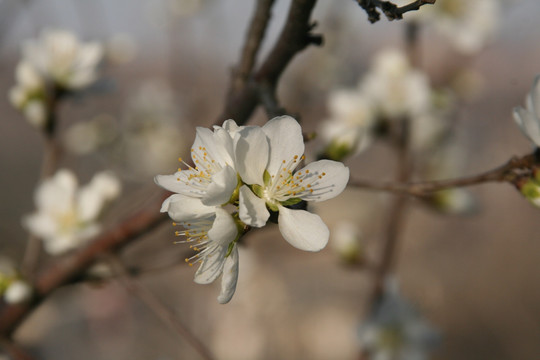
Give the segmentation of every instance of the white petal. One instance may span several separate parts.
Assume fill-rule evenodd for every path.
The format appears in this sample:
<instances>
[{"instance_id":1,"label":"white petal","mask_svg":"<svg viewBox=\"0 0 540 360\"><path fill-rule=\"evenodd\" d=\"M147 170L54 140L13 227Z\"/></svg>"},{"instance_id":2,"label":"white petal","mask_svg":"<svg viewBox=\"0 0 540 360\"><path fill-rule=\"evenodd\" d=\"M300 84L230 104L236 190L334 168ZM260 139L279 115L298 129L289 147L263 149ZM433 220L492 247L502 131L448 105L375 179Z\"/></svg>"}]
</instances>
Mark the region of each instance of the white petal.
<instances>
[{"instance_id":1,"label":"white petal","mask_svg":"<svg viewBox=\"0 0 540 360\"><path fill-rule=\"evenodd\" d=\"M230 199L234 190L235 190L238 183L237 174L233 168L229 166L225 166L217 173L212 176L212 181L206 190L206 194L202 198L202 203L209 206L213 205L215 206L227 203Z\"/></svg>"},{"instance_id":2,"label":"white petal","mask_svg":"<svg viewBox=\"0 0 540 360\"><path fill-rule=\"evenodd\" d=\"M199 268L195 274L194 278L194 282L201 284L208 284L212 282L218 278L222 274L222 270L225 262L225 257L228 247L226 246L214 246L211 253L209 253L203 260Z\"/></svg>"},{"instance_id":3,"label":"white petal","mask_svg":"<svg viewBox=\"0 0 540 360\"><path fill-rule=\"evenodd\" d=\"M238 126L234 120L230 119L228 119L223 123L222 128L225 129L230 135L233 140L237 132L243 129L245 127L241 126Z\"/></svg>"},{"instance_id":4,"label":"white petal","mask_svg":"<svg viewBox=\"0 0 540 360\"><path fill-rule=\"evenodd\" d=\"M212 241L222 245L226 246L235 239L238 234L238 230L235 222L233 218L227 211L219 207L215 209L216 217L213 224L211 229L208 232L208 236Z\"/></svg>"},{"instance_id":5,"label":"white petal","mask_svg":"<svg viewBox=\"0 0 540 360\"><path fill-rule=\"evenodd\" d=\"M521 107L516 107L518 108L514 108L513 115L516 122L519 126L525 136L529 138L536 146L540 146L540 120L535 118L530 112Z\"/></svg>"},{"instance_id":6,"label":"white petal","mask_svg":"<svg viewBox=\"0 0 540 360\"><path fill-rule=\"evenodd\" d=\"M75 199L75 194L77 187L77 180L74 174L70 170L61 169L53 177L44 181L39 187L36 193L35 201L38 209L49 212L58 212L62 213L70 211L73 208Z\"/></svg>"},{"instance_id":7,"label":"white petal","mask_svg":"<svg viewBox=\"0 0 540 360\"><path fill-rule=\"evenodd\" d=\"M318 215L302 210L294 210L288 209L279 205L279 213L278 222L280 231L283 237L292 245L300 250L311 251L319 251L325 247L329 238L329 231L327 227Z\"/></svg>"},{"instance_id":8,"label":"white petal","mask_svg":"<svg viewBox=\"0 0 540 360\"><path fill-rule=\"evenodd\" d=\"M530 92L526 99L527 103L527 107L530 112L538 119L540 119L540 75L537 75L535 78Z\"/></svg>"},{"instance_id":9,"label":"white petal","mask_svg":"<svg viewBox=\"0 0 540 360\"><path fill-rule=\"evenodd\" d=\"M89 185L97 192L101 194L106 200L111 200L115 198L120 194L121 190L121 183L119 179L111 172L105 171L95 174Z\"/></svg>"},{"instance_id":10,"label":"white petal","mask_svg":"<svg viewBox=\"0 0 540 360\"><path fill-rule=\"evenodd\" d=\"M215 143L219 145L218 149L221 153L220 155L224 163L230 166L235 167L234 153L234 147L233 138L231 134L222 128L215 129L213 134Z\"/></svg>"},{"instance_id":11,"label":"white petal","mask_svg":"<svg viewBox=\"0 0 540 360\"><path fill-rule=\"evenodd\" d=\"M219 140L219 136L214 137L214 132L207 128L197 127L196 130L196 137L192 149L192 157L193 161L196 165L201 166L197 161L201 162L205 156L205 152L207 158L215 161L219 164L223 165L227 164L228 157L226 147L221 141L224 139Z\"/></svg>"},{"instance_id":12,"label":"white petal","mask_svg":"<svg viewBox=\"0 0 540 360\"><path fill-rule=\"evenodd\" d=\"M105 203L105 200L101 193L96 191L91 186L87 186L80 190L77 199L77 213L81 221L86 222L95 220L99 215Z\"/></svg>"},{"instance_id":13,"label":"white petal","mask_svg":"<svg viewBox=\"0 0 540 360\"><path fill-rule=\"evenodd\" d=\"M266 223L270 215L270 214L266 207L265 201L257 196L245 185L240 188L239 195L239 216L242 221L246 224L255 227L263 227Z\"/></svg>"},{"instance_id":14,"label":"white petal","mask_svg":"<svg viewBox=\"0 0 540 360\"><path fill-rule=\"evenodd\" d=\"M232 298L235 292L238 278L239 263L238 250L236 245L230 255L226 258L223 270L223 274L221 287L221 291L217 299L220 304L225 304L229 302Z\"/></svg>"},{"instance_id":15,"label":"white petal","mask_svg":"<svg viewBox=\"0 0 540 360\"><path fill-rule=\"evenodd\" d=\"M183 170L171 175L158 175L154 178L154 182L158 185L167 190L173 192L183 194L187 196L199 197L205 194L203 190L198 190L193 187L188 185L190 183L189 176L198 174L198 172L191 170Z\"/></svg>"},{"instance_id":16,"label":"white petal","mask_svg":"<svg viewBox=\"0 0 540 360\"><path fill-rule=\"evenodd\" d=\"M23 226L29 231L33 234L41 238L48 238L56 236L59 231L58 227L58 223L51 217L51 215L45 212L40 212L29 215L23 218Z\"/></svg>"},{"instance_id":17,"label":"white petal","mask_svg":"<svg viewBox=\"0 0 540 360\"><path fill-rule=\"evenodd\" d=\"M302 131L301 127L295 119L289 116L282 116L274 118L266 123L262 128L269 140L270 146L270 157L267 169L270 174L276 174L282 164L283 160L287 162L292 159L296 154L299 158L304 152L304 145Z\"/></svg>"},{"instance_id":18,"label":"white petal","mask_svg":"<svg viewBox=\"0 0 540 360\"><path fill-rule=\"evenodd\" d=\"M260 127L246 127L238 133L235 139L235 149L237 170L244 182L248 184L256 184L263 185L263 174L268 163L269 155L269 146L267 137Z\"/></svg>"},{"instance_id":19,"label":"white petal","mask_svg":"<svg viewBox=\"0 0 540 360\"><path fill-rule=\"evenodd\" d=\"M180 194L173 194L162 203L161 212L168 212L169 216L175 221L180 222L187 222L207 217L215 212L215 207L203 205L200 199L190 197Z\"/></svg>"},{"instance_id":20,"label":"white petal","mask_svg":"<svg viewBox=\"0 0 540 360\"><path fill-rule=\"evenodd\" d=\"M321 160L309 164L298 172L305 174L308 169L310 174L304 177L304 183L311 183L311 188L314 192L306 192L301 195L300 198L307 201L322 201L333 198L338 195L344 190L349 179L349 169L340 162L329 160ZM309 182L315 177L320 177L313 182Z\"/></svg>"}]
</instances>

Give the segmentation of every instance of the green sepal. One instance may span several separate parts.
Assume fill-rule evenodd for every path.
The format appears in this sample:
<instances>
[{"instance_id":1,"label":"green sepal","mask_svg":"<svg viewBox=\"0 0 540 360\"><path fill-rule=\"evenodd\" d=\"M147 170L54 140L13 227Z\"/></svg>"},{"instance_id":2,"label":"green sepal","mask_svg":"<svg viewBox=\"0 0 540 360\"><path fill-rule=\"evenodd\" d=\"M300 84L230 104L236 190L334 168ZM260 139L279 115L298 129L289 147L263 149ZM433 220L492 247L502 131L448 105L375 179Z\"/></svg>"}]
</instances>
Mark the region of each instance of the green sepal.
<instances>
[{"instance_id":1,"label":"green sepal","mask_svg":"<svg viewBox=\"0 0 540 360\"><path fill-rule=\"evenodd\" d=\"M300 198L290 198L286 200L280 203L282 204L280 205L287 206L295 205L301 202L303 200Z\"/></svg>"},{"instance_id":2,"label":"green sepal","mask_svg":"<svg viewBox=\"0 0 540 360\"><path fill-rule=\"evenodd\" d=\"M277 212L279 211L278 206L275 204L274 203L266 202L266 206L272 211Z\"/></svg>"},{"instance_id":3,"label":"green sepal","mask_svg":"<svg viewBox=\"0 0 540 360\"><path fill-rule=\"evenodd\" d=\"M534 200L540 197L540 187L535 181L531 180L528 181L528 182L523 185L521 189L521 193L528 199L530 200Z\"/></svg>"},{"instance_id":4,"label":"green sepal","mask_svg":"<svg viewBox=\"0 0 540 360\"><path fill-rule=\"evenodd\" d=\"M253 184L255 185L251 185L251 190L252 190L254 194L261 198L263 198L263 195L264 191L263 187L257 184Z\"/></svg>"}]
</instances>

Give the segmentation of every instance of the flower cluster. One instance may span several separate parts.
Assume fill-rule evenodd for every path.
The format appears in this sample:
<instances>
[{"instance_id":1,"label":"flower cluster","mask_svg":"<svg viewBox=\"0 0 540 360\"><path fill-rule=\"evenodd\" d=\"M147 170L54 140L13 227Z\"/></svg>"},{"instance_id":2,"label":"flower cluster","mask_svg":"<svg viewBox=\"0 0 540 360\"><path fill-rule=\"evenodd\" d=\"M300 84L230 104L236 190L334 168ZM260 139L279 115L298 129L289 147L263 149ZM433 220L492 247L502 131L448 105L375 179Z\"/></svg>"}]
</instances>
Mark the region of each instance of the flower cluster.
<instances>
[{"instance_id":1,"label":"flower cluster","mask_svg":"<svg viewBox=\"0 0 540 360\"><path fill-rule=\"evenodd\" d=\"M103 47L98 43L81 43L74 34L63 30L44 30L39 40L31 40L23 44L23 57L17 66L16 75L17 84L11 89L9 96L13 105L22 111L32 125L41 127L46 123L48 103L52 96L51 92L56 90L69 91L79 90L92 84L97 79L97 67L103 56Z\"/></svg>"},{"instance_id":2,"label":"flower cluster","mask_svg":"<svg viewBox=\"0 0 540 360\"><path fill-rule=\"evenodd\" d=\"M377 54L370 70L354 89L346 90L339 90L330 94L329 103L330 117L323 125L321 132L325 142L324 157L340 160L348 156L357 155L369 145L376 129L386 129L390 123L400 119L407 118L412 120L412 142L414 146L421 148L431 144L445 127L439 116L445 102L444 96L439 96L430 86L426 75L412 66L403 52L393 49L388 49Z\"/></svg>"},{"instance_id":3,"label":"flower cluster","mask_svg":"<svg viewBox=\"0 0 540 360\"><path fill-rule=\"evenodd\" d=\"M239 126L232 120L226 120L222 126L215 126L214 131L204 128L197 128L195 141L191 150L191 155L194 167L184 164L189 168L170 175L159 175L154 179L158 185L175 193L163 202L161 212L167 212L171 218L186 229L175 233L185 237L197 254L186 260L189 264L201 263L195 275L195 282L204 284L212 282L223 273L221 293L218 298L219 303L228 303L234 294L238 273L238 240L249 227L264 227L273 214L277 219L280 232L285 239L296 248L309 251L319 251L327 244L330 232L319 216L301 208L303 201L321 201L335 197L344 190L349 177L349 169L340 163L328 160L317 161L297 170L296 169L304 159L304 145L301 127L296 120L288 116L273 118L262 127L250 126Z\"/></svg>"},{"instance_id":4,"label":"flower cluster","mask_svg":"<svg viewBox=\"0 0 540 360\"><path fill-rule=\"evenodd\" d=\"M35 194L35 200L37 211L25 217L22 223L30 232L43 240L45 249L49 254L58 255L78 247L100 232L100 226L97 220L106 203L120 195L120 183L116 177L106 172L96 174L89 184L79 189L76 177L71 171L63 169L58 171L53 177L44 181L38 188Z\"/></svg>"}]
</instances>

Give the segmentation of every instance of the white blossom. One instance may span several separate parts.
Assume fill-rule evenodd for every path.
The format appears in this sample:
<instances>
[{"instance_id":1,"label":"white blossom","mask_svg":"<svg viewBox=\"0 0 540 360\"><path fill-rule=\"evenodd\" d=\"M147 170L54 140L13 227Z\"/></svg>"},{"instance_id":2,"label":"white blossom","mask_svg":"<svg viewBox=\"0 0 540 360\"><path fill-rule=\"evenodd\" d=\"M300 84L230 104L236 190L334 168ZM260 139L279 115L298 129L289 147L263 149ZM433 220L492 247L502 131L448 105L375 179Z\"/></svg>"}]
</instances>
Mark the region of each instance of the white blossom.
<instances>
[{"instance_id":1,"label":"white blossom","mask_svg":"<svg viewBox=\"0 0 540 360\"><path fill-rule=\"evenodd\" d=\"M23 224L29 231L43 240L45 249L50 254L57 255L78 247L97 234L100 230L98 218L106 203L117 197L120 191L120 184L116 177L108 173L97 173L88 185L79 188L76 177L70 170L61 169L53 177L45 180L37 189L35 195L35 200L37 211L23 218Z\"/></svg>"},{"instance_id":2,"label":"white blossom","mask_svg":"<svg viewBox=\"0 0 540 360\"><path fill-rule=\"evenodd\" d=\"M227 211L220 207L215 207L214 212L200 218L186 221L178 220L174 207L182 207L181 203L173 203L165 201L160 212L168 212L172 219L178 221L186 230L174 233L178 236L185 236L186 240L177 243L189 243L192 249L199 252L185 261L191 266L200 262L200 266L195 274L194 282L201 284L210 284L222 274L222 287L217 301L222 304L228 303L234 294L238 277L238 250L236 244L239 234L237 223Z\"/></svg>"},{"instance_id":3,"label":"white blossom","mask_svg":"<svg viewBox=\"0 0 540 360\"><path fill-rule=\"evenodd\" d=\"M449 42L458 50L466 54L471 54L477 52L483 48L494 36L498 26L500 10L500 5L499 0L438 0L434 6L429 6L421 9L420 14L426 15L419 17L434 25L435 29L448 38Z\"/></svg>"},{"instance_id":4,"label":"white blossom","mask_svg":"<svg viewBox=\"0 0 540 360\"><path fill-rule=\"evenodd\" d=\"M412 305L398 293L397 284L387 283L382 299L375 307L361 327L359 335L362 349L368 353L371 359L382 360L419 360L428 359L428 352L437 344L439 335L422 317Z\"/></svg>"},{"instance_id":5,"label":"white blossom","mask_svg":"<svg viewBox=\"0 0 540 360\"><path fill-rule=\"evenodd\" d=\"M44 126L47 117L46 102L46 92L44 80L35 68L27 61L24 60L19 62L16 68L16 85L10 89L9 95L9 99L13 106L22 111L30 124L38 128Z\"/></svg>"},{"instance_id":6,"label":"white blossom","mask_svg":"<svg viewBox=\"0 0 540 360\"><path fill-rule=\"evenodd\" d=\"M426 112L430 105L430 88L427 76L422 72L413 68L404 53L395 49L387 49L377 54L374 61L371 69L359 85L360 90L364 95L369 97L374 104L375 108L379 111L381 116L390 118L413 117Z\"/></svg>"},{"instance_id":7,"label":"white blossom","mask_svg":"<svg viewBox=\"0 0 540 360\"><path fill-rule=\"evenodd\" d=\"M47 29L42 32L39 40L30 40L23 44L23 54L25 61L29 62L44 78L60 87L71 90L75 90L83 88L93 83L97 77L97 67L103 56L104 51L102 45L96 42L90 42L86 43L80 42L74 34L65 30L55 30Z\"/></svg>"},{"instance_id":8,"label":"white blossom","mask_svg":"<svg viewBox=\"0 0 540 360\"><path fill-rule=\"evenodd\" d=\"M526 98L526 108L520 107L514 108L513 113L514 119L519 126L524 135L537 147L540 147L540 75L537 75L534 80L532 87Z\"/></svg>"},{"instance_id":9,"label":"white blossom","mask_svg":"<svg viewBox=\"0 0 540 360\"><path fill-rule=\"evenodd\" d=\"M238 181L235 165L232 136L239 130L233 120L227 120L222 127L216 126L213 131L199 126L196 131L196 138L191 150L191 155L195 168L184 162L188 169L186 170L178 169L179 171L172 175L159 175L155 177L155 181L159 186L177 194L170 197L171 202L189 198L188 202L193 205L192 209L198 213L210 214L214 206L224 204L230 201L233 193L237 189Z\"/></svg>"},{"instance_id":10,"label":"white blossom","mask_svg":"<svg viewBox=\"0 0 540 360\"><path fill-rule=\"evenodd\" d=\"M339 160L348 155L356 155L363 151L371 143L372 137L372 127L375 121L374 107L367 97L357 90L339 90L330 94L329 103L330 118L323 123L320 130L321 135L325 143L325 153L329 158Z\"/></svg>"},{"instance_id":11,"label":"white blossom","mask_svg":"<svg viewBox=\"0 0 540 360\"><path fill-rule=\"evenodd\" d=\"M339 162L324 160L314 162L297 171L295 169L303 159L304 146L301 128L295 119L288 116L273 118L262 127L246 127L240 131L235 138L235 153L238 172L244 184L239 190L239 214L242 221L250 226L263 227L271 215L268 209L278 212L278 224L282 235L290 244L302 250L317 251L325 247L329 237L329 230L318 215L302 210L293 209L286 207L303 201L322 201L335 197L343 191L349 179L349 169Z\"/></svg>"}]
</instances>

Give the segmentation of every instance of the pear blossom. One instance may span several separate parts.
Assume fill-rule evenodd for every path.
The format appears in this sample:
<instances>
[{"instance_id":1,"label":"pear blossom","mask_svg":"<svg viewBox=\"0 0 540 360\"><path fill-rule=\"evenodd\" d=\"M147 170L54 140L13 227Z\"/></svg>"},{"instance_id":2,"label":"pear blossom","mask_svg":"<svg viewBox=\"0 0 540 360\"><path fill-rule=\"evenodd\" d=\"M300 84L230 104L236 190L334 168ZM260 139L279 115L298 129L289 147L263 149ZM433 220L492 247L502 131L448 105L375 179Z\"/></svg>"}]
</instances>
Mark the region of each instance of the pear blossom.
<instances>
[{"instance_id":1,"label":"pear blossom","mask_svg":"<svg viewBox=\"0 0 540 360\"><path fill-rule=\"evenodd\" d=\"M351 221L341 221L332 229L332 233L330 245L343 262L349 264L353 264L362 262L364 256L363 235L359 226Z\"/></svg>"},{"instance_id":2,"label":"pear blossom","mask_svg":"<svg viewBox=\"0 0 540 360\"><path fill-rule=\"evenodd\" d=\"M414 117L425 112L430 106L430 88L427 76L422 72L413 68L404 53L396 49L387 49L378 53L375 58L371 69L364 79L359 83L360 91L372 100L381 117L396 118L400 118L405 116Z\"/></svg>"},{"instance_id":3,"label":"pear blossom","mask_svg":"<svg viewBox=\"0 0 540 360\"><path fill-rule=\"evenodd\" d=\"M22 111L30 124L38 128L44 126L47 117L46 102L46 94L45 81L34 67L27 61L24 60L18 63L15 73L17 84L9 91L9 99L13 106Z\"/></svg>"},{"instance_id":4,"label":"pear blossom","mask_svg":"<svg viewBox=\"0 0 540 360\"><path fill-rule=\"evenodd\" d=\"M322 124L320 132L323 139L326 145L324 151L326 157L336 160L340 160L349 155L353 156L358 154L368 147L372 139L372 127L375 121L375 113L371 102L356 90L339 90L330 94L329 103L330 118Z\"/></svg>"},{"instance_id":5,"label":"pear blossom","mask_svg":"<svg viewBox=\"0 0 540 360\"><path fill-rule=\"evenodd\" d=\"M92 84L97 79L97 67L103 56L104 52L102 45L96 42L90 42L86 43L80 42L74 34L65 30L55 30L47 29L42 32L38 40L30 40L23 44L23 58L32 65L44 78L62 88L69 90L78 90Z\"/></svg>"},{"instance_id":6,"label":"pear blossom","mask_svg":"<svg viewBox=\"0 0 540 360\"><path fill-rule=\"evenodd\" d=\"M534 80L532 87L526 98L526 108L520 107L514 108L513 113L514 119L519 126L524 135L537 147L540 147L540 75L537 75Z\"/></svg>"},{"instance_id":7,"label":"pear blossom","mask_svg":"<svg viewBox=\"0 0 540 360\"><path fill-rule=\"evenodd\" d=\"M195 168L180 160L189 168L185 170L179 169L174 175L159 175L155 177L155 183L171 192L177 193L169 198L169 202L182 201L187 201L195 212L205 215L212 213L214 206L225 204L231 201L233 194L237 188L238 180L234 157L233 138L239 128L233 120L226 120L222 127L216 126L213 132L209 129L197 127L195 141L191 149L191 155Z\"/></svg>"},{"instance_id":8,"label":"pear blossom","mask_svg":"<svg viewBox=\"0 0 540 360\"><path fill-rule=\"evenodd\" d=\"M37 189L35 196L37 211L23 218L23 224L30 232L43 240L45 250L52 255L58 255L78 247L97 234L101 228L98 222L98 218L106 203L117 197L120 191L120 184L117 178L110 173L104 172L96 174L88 185L79 188L75 175L69 170L61 169L53 177L45 180Z\"/></svg>"},{"instance_id":9,"label":"pear blossom","mask_svg":"<svg viewBox=\"0 0 540 360\"><path fill-rule=\"evenodd\" d=\"M382 298L359 329L360 343L363 351L370 355L370 359L381 360L419 360L428 359L428 353L439 342L439 335L412 305L398 293L397 285L392 281L388 281Z\"/></svg>"},{"instance_id":10,"label":"pear blossom","mask_svg":"<svg viewBox=\"0 0 540 360\"><path fill-rule=\"evenodd\" d=\"M500 11L501 5L500 0L438 0L435 6L423 7L414 14L416 19L433 25L436 31L446 37L455 49L465 54L474 54L483 48L494 36L499 24ZM402 4L406 1L401 0Z\"/></svg>"},{"instance_id":11,"label":"pear blossom","mask_svg":"<svg viewBox=\"0 0 540 360\"><path fill-rule=\"evenodd\" d=\"M281 234L291 245L303 250L318 251L326 246L329 236L329 230L319 216L305 210L287 208L303 201L323 201L339 195L345 187L349 178L349 169L341 163L329 160L321 160L310 164L297 171L294 170L304 158L304 146L301 128L295 119L289 116L273 118L262 127L246 127L239 131L235 139L235 151L237 170L244 184L239 188L239 217L245 224L256 227L261 227L265 225L270 216L270 210L278 213L278 223Z\"/></svg>"},{"instance_id":12,"label":"pear blossom","mask_svg":"<svg viewBox=\"0 0 540 360\"><path fill-rule=\"evenodd\" d=\"M173 224L183 226L186 230L174 232L176 236L185 236L187 239L176 243L188 243L193 250L198 251L198 253L185 261L191 266L196 263L201 263L195 275L194 282L201 284L210 284L222 274L222 288L217 302L224 304L230 301L235 292L238 275L238 251L236 243L241 233L235 220L226 210L220 207L214 207L213 212L199 218L185 221L183 216L178 217L175 208L185 206L177 202L165 201L160 212L168 212L171 219L181 222Z\"/></svg>"}]
</instances>

